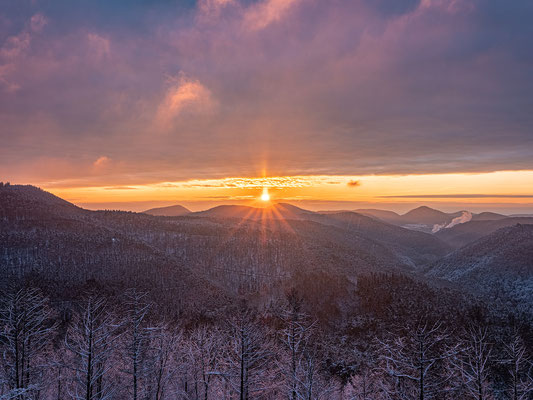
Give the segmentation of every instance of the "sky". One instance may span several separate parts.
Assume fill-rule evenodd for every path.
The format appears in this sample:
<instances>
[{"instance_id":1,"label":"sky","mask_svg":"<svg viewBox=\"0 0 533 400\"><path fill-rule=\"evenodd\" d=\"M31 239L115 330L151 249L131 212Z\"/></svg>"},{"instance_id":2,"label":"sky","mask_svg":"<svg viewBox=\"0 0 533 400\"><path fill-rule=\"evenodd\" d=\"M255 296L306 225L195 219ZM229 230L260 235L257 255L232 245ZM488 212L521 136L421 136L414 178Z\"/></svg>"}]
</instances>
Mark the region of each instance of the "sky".
<instances>
[{"instance_id":1,"label":"sky","mask_svg":"<svg viewBox=\"0 0 533 400\"><path fill-rule=\"evenodd\" d=\"M215 204L254 202L266 186L275 200L296 202L314 209L349 209L374 206L402 211L422 203L446 209L488 209L508 213L533 211L533 2L529 0L261 0L0 0L0 180L36 185L87 208L120 208L133 210L179 203L197 210Z\"/></svg>"}]
</instances>

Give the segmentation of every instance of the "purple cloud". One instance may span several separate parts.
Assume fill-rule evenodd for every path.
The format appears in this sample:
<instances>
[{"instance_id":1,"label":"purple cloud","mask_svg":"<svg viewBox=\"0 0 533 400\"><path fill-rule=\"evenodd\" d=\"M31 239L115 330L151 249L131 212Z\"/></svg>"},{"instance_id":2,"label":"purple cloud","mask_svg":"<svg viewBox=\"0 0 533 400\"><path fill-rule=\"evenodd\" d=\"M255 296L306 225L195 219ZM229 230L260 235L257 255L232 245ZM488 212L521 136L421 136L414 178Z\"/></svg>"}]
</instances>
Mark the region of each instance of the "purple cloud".
<instances>
[{"instance_id":1,"label":"purple cloud","mask_svg":"<svg viewBox=\"0 0 533 400\"><path fill-rule=\"evenodd\" d=\"M46 181L70 178L69 182L121 183L125 179L135 182L175 180L188 178L256 175L265 168L276 174L365 174L533 169L533 82L532 27L533 5L525 0L505 4L487 0L360 1L278 0L202 0L195 4L168 5L167 1L129 7L101 2L83 3L84 15L64 2L62 8L29 1L22 12L7 3L0 20L0 168L13 181ZM94 162L104 155L113 162L113 168L94 168Z\"/></svg>"}]
</instances>

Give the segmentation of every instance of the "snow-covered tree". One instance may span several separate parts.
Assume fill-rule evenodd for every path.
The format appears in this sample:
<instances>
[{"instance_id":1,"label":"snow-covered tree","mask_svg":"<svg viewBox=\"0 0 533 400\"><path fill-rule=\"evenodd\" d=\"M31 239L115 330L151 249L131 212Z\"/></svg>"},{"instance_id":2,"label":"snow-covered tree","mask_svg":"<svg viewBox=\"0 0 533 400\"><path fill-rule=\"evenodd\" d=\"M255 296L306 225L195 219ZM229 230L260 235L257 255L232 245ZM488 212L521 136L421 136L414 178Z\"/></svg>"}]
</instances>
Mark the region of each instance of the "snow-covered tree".
<instances>
[{"instance_id":1,"label":"snow-covered tree","mask_svg":"<svg viewBox=\"0 0 533 400\"><path fill-rule=\"evenodd\" d=\"M160 325L150 328L150 337L149 348L145 363L144 371L145 377L145 399L162 400L168 398L174 398L178 393L183 392L178 386L173 384L180 372L182 365L181 348L182 334L174 327L165 323L161 323Z\"/></svg>"},{"instance_id":2,"label":"snow-covered tree","mask_svg":"<svg viewBox=\"0 0 533 400\"><path fill-rule=\"evenodd\" d=\"M510 378L510 384L507 393L508 397L513 400L529 400L533 394L533 365L532 361L528 356L526 347L518 332L514 331L511 335L510 340L504 344L504 358L502 361L508 371Z\"/></svg>"},{"instance_id":3,"label":"snow-covered tree","mask_svg":"<svg viewBox=\"0 0 533 400\"><path fill-rule=\"evenodd\" d=\"M139 292L134 289L126 291L126 305L124 325L126 327L124 336L126 365L125 372L132 377L129 386L130 390L128 390L133 400L138 400L140 390L139 386L144 380L145 373L144 362L147 354L149 341L149 331L146 325L146 317L150 307L146 293Z\"/></svg>"},{"instance_id":4,"label":"snow-covered tree","mask_svg":"<svg viewBox=\"0 0 533 400\"><path fill-rule=\"evenodd\" d=\"M452 355L448 360L449 371L451 375L450 388L455 395L465 399L480 400L489 400L493 398L490 387L489 377L490 373L490 366L492 351L492 345L489 340L487 329L478 327L469 327L466 332L458 347L452 348Z\"/></svg>"},{"instance_id":5,"label":"snow-covered tree","mask_svg":"<svg viewBox=\"0 0 533 400\"><path fill-rule=\"evenodd\" d=\"M268 338L252 312L244 309L230 321L230 328L229 341L225 349L224 361L225 365L223 377L230 383L232 393L240 400L261 399L272 389L272 379L271 374L273 370L271 363L272 348Z\"/></svg>"},{"instance_id":6,"label":"snow-covered tree","mask_svg":"<svg viewBox=\"0 0 533 400\"><path fill-rule=\"evenodd\" d=\"M221 352L222 342L221 343L222 336L220 331L213 327L209 327L202 325L194 330L188 339L186 344L187 350L187 356L186 361L189 365L189 370L193 378L194 394L194 399L200 399L207 400L211 398L216 398L216 393L214 393L213 383L218 380L220 373Z\"/></svg>"},{"instance_id":7,"label":"snow-covered tree","mask_svg":"<svg viewBox=\"0 0 533 400\"><path fill-rule=\"evenodd\" d=\"M33 396L44 386L43 375L47 365L44 354L55 326L51 322L51 312L47 300L37 289L27 288L7 290L0 308L0 345L2 358L4 381L10 392L15 394L20 399Z\"/></svg>"},{"instance_id":8,"label":"snow-covered tree","mask_svg":"<svg viewBox=\"0 0 533 400\"><path fill-rule=\"evenodd\" d=\"M283 351L278 364L284 380L284 388L288 398L292 400L312 398L313 381L315 371L317 367L315 353L309 344L313 331L314 323L310 320L309 316L302 311L302 300L298 295L296 291L292 290L287 294L287 307L282 311L281 316L283 327L279 335Z\"/></svg>"},{"instance_id":9,"label":"snow-covered tree","mask_svg":"<svg viewBox=\"0 0 533 400\"><path fill-rule=\"evenodd\" d=\"M445 383L446 379L440 372L443 362L451 355L444 346L447 335L442 329L440 323L430 324L426 322L419 322L413 329L407 329L407 335L402 337L396 337L390 341L382 343L383 347L383 353L381 357L383 370L388 378L388 383L387 391L395 398L409 400L415 399L424 400L433 398L442 388Z\"/></svg>"},{"instance_id":10,"label":"snow-covered tree","mask_svg":"<svg viewBox=\"0 0 533 400\"><path fill-rule=\"evenodd\" d=\"M72 380L71 395L74 399L82 400L105 400L110 398L117 388L108 375L111 369L111 357L114 350L113 345L116 338L115 332L117 327L106 308L106 299L92 295L85 298L83 308L75 318L74 323L70 326L65 339L65 345L73 357L71 366L74 376Z\"/></svg>"}]
</instances>

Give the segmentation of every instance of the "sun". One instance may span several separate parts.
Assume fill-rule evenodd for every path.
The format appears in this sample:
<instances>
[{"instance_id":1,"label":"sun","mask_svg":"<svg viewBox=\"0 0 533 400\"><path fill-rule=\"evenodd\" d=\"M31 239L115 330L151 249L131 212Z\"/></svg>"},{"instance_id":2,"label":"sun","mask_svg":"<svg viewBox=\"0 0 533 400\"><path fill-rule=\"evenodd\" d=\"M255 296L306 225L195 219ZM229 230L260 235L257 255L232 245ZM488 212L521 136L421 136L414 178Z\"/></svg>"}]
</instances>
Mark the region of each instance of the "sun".
<instances>
[{"instance_id":1,"label":"sun","mask_svg":"<svg viewBox=\"0 0 533 400\"><path fill-rule=\"evenodd\" d=\"M270 196L266 187L265 189L264 187L263 192L260 198L262 201L267 202L270 200Z\"/></svg>"}]
</instances>

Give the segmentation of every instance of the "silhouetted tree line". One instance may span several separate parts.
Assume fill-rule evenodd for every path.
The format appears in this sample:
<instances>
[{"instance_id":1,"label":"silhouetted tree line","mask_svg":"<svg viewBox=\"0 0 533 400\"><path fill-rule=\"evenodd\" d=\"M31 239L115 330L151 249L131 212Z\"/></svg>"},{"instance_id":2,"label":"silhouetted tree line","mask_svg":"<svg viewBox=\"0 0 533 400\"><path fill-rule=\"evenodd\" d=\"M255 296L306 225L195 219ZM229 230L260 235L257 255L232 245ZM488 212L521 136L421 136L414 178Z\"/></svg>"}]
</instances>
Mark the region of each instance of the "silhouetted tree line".
<instances>
[{"instance_id":1,"label":"silhouetted tree line","mask_svg":"<svg viewBox=\"0 0 533 400\"><path fill-rule=\"evenodd\" d=\"M190 313L175 314L158 304L159 298L148 292L137 289L110 291L94 282L86 284L81 294L73 294L69 301L58 303L36 284L12 284L1 292L0 315L0 399L195 399L291 399L355 399L359 400L406 399L500 399L529 400L533 398L533 369L531 354L531 327L518 317L495 315L482 304L467 304L451 291L434 289L404 276L383 274L360 277L357 286L358 305L349 310L338 309L329 319L314 312L303 287L289 289L266 304L252 306L252 299L234 301L215 317Z\"/></svg>"}]
</instances>

